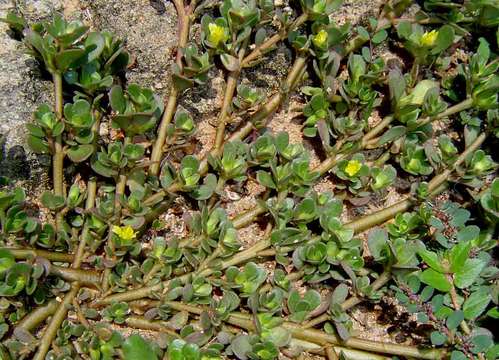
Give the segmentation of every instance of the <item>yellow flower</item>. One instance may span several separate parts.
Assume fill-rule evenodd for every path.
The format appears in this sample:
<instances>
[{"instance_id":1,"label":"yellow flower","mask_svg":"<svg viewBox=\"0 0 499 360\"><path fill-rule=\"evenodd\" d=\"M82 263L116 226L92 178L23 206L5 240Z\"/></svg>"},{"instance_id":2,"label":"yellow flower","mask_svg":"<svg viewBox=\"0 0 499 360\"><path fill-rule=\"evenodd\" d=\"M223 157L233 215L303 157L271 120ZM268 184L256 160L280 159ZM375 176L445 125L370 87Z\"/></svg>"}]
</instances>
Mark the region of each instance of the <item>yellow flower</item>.
<instances>
[{"instance_id":1,"label":"yellow flower","mask_svg":"<svg viewBox=\"0 0 499 360\"><path fill-rule=\"evenodd\" d=\"M129 225L122 227L114 225L112 229L113 233L117 235L121 240L125 241L129 241L136 238L136 234L132 227Z\"/></svg>"},{"instance_id":2,"label":"yellow flower","mask_svg":"<svg viewBox=\"0 0 499 360\"><path fill-rule=\"evenodd\" d=\"M208 26L209 33L207 38L209 42L215 46L215 47L219 45L219 43L224 43L226 42L228 38L228 34L226 33L225 28L215 23L209 23Z\"/></svg>"},{"instance_id":3,"label":"yellow flower","mask_svg":"<svg viewBox=\"0 0 499 360\"><path fill-rule=\"evenodd\" d=\"M350 160L347 164L344 171L351 177L355 176L359 171L361 169L362 165L358 160Z\"/></svg>"},{"instance_id":4,"label":"yellow flower","mask_svg":"<svg viewBox=\"0 0 499 360\"><path fill-rule=\"evenodd\" d=\"M434 45L438 35L438 31L434 30L433 30L429 32L425 32L422 36L420 40L421 45L430 47L430 46Z\"/></svg>"},{"instance_id":5,"label":"yellow flower","mask_svg":"<svg viewBox=\"0 0 499 360\"><path fill-rule=\"evenodd\" d=\"M323 29L322 28L314 37L313 35L312 41L315 46L319 48L321 48L325 46L328 38L328 33Z\"/></svg>"}]
</instances>

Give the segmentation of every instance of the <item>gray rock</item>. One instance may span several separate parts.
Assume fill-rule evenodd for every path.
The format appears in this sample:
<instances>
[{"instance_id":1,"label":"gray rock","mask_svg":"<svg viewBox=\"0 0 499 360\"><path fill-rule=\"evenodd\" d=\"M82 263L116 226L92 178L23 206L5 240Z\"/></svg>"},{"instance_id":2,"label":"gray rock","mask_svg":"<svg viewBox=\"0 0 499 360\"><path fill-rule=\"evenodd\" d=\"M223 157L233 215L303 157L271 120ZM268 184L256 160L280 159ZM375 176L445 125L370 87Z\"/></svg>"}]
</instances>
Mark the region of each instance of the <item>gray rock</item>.
<instances>
[{"instance_id":1,"label":"gray rock","mask_svg":"<svg viewBox=\"0 0 499 360\"><path fill-rule=\"evenodd\" d=\"M47 75L42 73L36 61L26 54L23 43L13 38L6 24L0 22L0 143L1 147L0 156L0 175L9 177L14 180L26 180L31 179L39 185L42 174L46 173L46 168L42 165L43 160L31 153L26 144L26 129L25 124L31 121L33 112L40 103L53 101L51 92L52 84ZM61 9L61 2L56 0L28 0L16 2L17 10L30 20L37 20L49 16L53 11ZM4 17L8 10L14 10L14 5L9 1L2 0L0 4L0 17Z\"/></svg>"},{"instance_id":2,"label":"gray rock","mask_svg":"<svg viewBox=\"0 0 499 360\"><path fill-rule=\"evenodd\" d=\"M126 48L131 53L133 61L126 75L127 81L162 90L156 92L165 94L168 88L170 76L170 67L174 60L175 50L177 39L177 18L175 9L170 1L160 0L124 0L120 1L98 0L82 0L81 5L90 11L93 24L98 30L109 30L121 38L126 40Z\"/></svg>"}]
</instances>

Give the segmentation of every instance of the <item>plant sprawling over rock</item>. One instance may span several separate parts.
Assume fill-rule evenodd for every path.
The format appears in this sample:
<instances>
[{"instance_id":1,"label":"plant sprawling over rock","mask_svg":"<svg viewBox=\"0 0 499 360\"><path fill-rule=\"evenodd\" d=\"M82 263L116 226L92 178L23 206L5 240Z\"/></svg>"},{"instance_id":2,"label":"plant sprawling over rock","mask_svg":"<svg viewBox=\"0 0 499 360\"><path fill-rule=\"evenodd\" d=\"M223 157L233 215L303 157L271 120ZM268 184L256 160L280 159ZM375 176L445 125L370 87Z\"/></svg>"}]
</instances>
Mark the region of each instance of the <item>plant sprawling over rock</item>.
<instances>
[{"instance_id":1,"label":"plant sprawling over rock","mask_svg":"<svg viewBox=\"0 0 499 360\"><path fill-rule=\"evenodd\" d=\"M31 24L12 12L4 20L54 82L54 104L40 104L28 126L28 144L35 153L51 156L52 189L43 193L37 203L30 201L23 189L4 177L0 181L0 359L125 359L129 360L302 359L304 351L334 359L420 358L425 359L497 359L499 351L491 328L498 318L499 270L494 264L499 214L499 182L493 152L499 135L498 76L499 8L497 1L421 1L417 12L408 0L390 0L362 26L335 23L333 14L342 5L340 0L303 0L282 12L269 0L228 0L198 3L173 0L178 14L178 49L172 72L171 88L165 101L150 89L123 80L131 59L122 40L56 14L48 21ZM207 86L211 67L223 69L226 83L212 147L204 157L186 150L196 132L196 117L176 104L192 87ZM278 92L267 98L260 89L240 79L241 74L260 63L280 43L287 45L295 58ZM388 320L407 341L402 344L360 338L352 311L359 304L382 306L394 317ZM295 90L306 99L297 118L302 123L303 143L267 126L273 114ZM250 181L264 188L252 207L232 217L226 205L245 192ZM181 237L169 230L162 215L182 203L186 231ZM247 243L238 231L258 221L265 229L264 235ZM143 329L156 332L154 342L139 335ZM331 191L319 191L321 180L326 180ZM382 52L387 47L404 62ZM110 134L101 136L100 127L107 126ZM43 222L36 206L45 208Z\"/></svg>"}]
</instances>

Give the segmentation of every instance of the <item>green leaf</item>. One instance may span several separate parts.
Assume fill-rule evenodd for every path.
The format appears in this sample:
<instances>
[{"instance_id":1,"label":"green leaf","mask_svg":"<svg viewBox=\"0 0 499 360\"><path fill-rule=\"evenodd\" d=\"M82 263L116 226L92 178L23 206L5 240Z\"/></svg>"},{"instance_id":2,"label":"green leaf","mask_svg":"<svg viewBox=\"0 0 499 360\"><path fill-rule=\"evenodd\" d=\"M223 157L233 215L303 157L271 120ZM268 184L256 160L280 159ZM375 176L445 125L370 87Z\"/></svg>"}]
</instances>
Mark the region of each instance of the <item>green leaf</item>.
<instances>
[{"instance_id":1,"label":"green leaf","mask_svg":"<svg viewBox=\"0 0 499 360\"><path fill-rule=\"evenodd\" d=\"M490 348L487 352L486 354L486 358L487 360L498 359L499 357L499 344L496 344ZM499 35L498 33L498 37L499 39Z\"/></svg>"},{"instance_id":2,"label":"green leaf","mask_svg":"<svg viewBox=\"0 0 499 360\"><path fill-rule=\"evenodd\" d=\"M399 37L403 38L407 38L411 35L412 31L413 31L411 22L410 22L406 20L402 20L397 26L397 33Z\"/></svg>"},{"instance_id":3,"label":"green leaf","mask_svg":"<svg viewBox=\"0 0 499 360\"><path fill-rule=\"evenodd\" d=\"M15 264L15 259L11 252L6 249L0 249L0 274L9 269Z\"/></svg>"},{"instance_id":4,"label":"green leaf","mask_svg":"<svg viewBox=\"0 0 499 360\"><path fill-rule=\"evenodd\" d=\"M149 343L144 340L140 335L134 334L127 338L123 345L124 358L128 360L157 360L158 358Z\"/></svg>"},{"instance_id":5,"label":"green leaf","mask_svg":"<svg viewBox=\"0 0 499 360\"><path fill-rule=\"evenodd\" d=\"M127 136L131 136L143 134L155 126L157 119L156 115L153 113L135 113L131 114L123 115L118 115L113 118L113 125L123 129L126 132Z\"/></svg>"},{"instance_id":6,"label":"green leaf","mask_svg":"<svg viewBox=\"0 0 499 360\"><path fill-rule=\"evenodd\" d=\"M229 71L234 72L232 71L237 71L240 67L240 65L238 60L236 57L223 53L225 54L221 54L221 60L225 68Z\"/></svg>"},{"instance_id":7,"label":"green leaf","mask_svg":"<svg viewBox=\"0 0 499 360\"><path fill-rule=\"evenodd\" d=\"M56 57L56 63L57 69L61 72L65 72L85 54L85 50L81 49L67 49L69 50L64 50L59 53Z\"/></svg>"},{"instance_id":8,"label":"green leaf","mask_svg":"<svg viewBox=\"0 0 499 360\"><path fill-rule=\"evenodd\" d=\"M489 291L486 287L482 287L477 291L471 294L464 302L463 307L464 317L468 320L474 320L484 312L492 299L492 297Z\"/></svg>"},{"instance_id":9,"label":"green leaf","mask_svg":"<svg viewBox=\"0 0 499 360\"><path fill-rule=\"evenodd\" d=\"M409 95L405 96L406 97L401 98L398 104L399 108L404 108L402 107L413 105L418 106L422 106L425 100L427 93L434 88L438 89L439 83L435 81L429 80L421 80L414 88Z\"/></svg>"},{"instance_id":10,"label":"green leaf","mask_svg":"<svg viewBox=\"0 0 499 360\"><path fill-rule=\"evenodd\" d=\"M252 348L252 346L249 341L249 336L247 335L239 335L235 337L231 343L231 348L234 353L237 357L239 359L247 359L247 354L251 352ZM178 360L176 359L178 358L170 358L170 360ZM184 360L182 359L178 359L179 360Z\"/></svg>"},{"instance_id":11,"label":"green leaf","mask_svg":"<svg viewBox=\"0 0 499 360\"><path fill-rule=\"evenodd\" d=\"M407 130L408 129L404 126L400 125L401 126L395 126L391 128L382 135L377 143L380 146L393 141L400 138L406 134Z\"/></svg>"},{"instance_id":12,"label":"green leaf","mask_svg":"<svg viewBox=\"0 0 499 360\"><path fill-rule=\"evenodd\" d=\"M174 73L172 77L173 77L173 83L177 91L181 92L189 88L194 84L193 80L190 79L180 75Z\"/></svg>"},{"instance_id":13,"label":"green leaf","mask_svg":"<svg viewBox=\"0 0 499 360\"><path fill-rule=\"evenodd\" d=\"M88 49L86 50L91 49L87 54L87 62L90 62L98 58L101 54L103 50L105 45L105 41L103 36L98 32L92 32L87 35L87 37L85 41L85 47Z\"/></svg>"},{"instance_id":14,"label":"green leaf","mask_svg":"<svg viewBox=\"0 0 499 360\"><path fill-rule=\"evenodd\" d=\"M384 41L387 37L388 36L387 31L383 29L374 34L371 40L374 44L379 44Z\"/></svg>"},{"instance_id":15,"label":"green leaf","mask_svg":"<svg viewBox=\"0 0 499 360\"><path fill-rule=\"evenodd\" d=\"M467 259L461 269L458 270L454 275L454 284L459 288L463 289L473 284L476 279L484 268L485 268L486 264L483 260L478 258L472 259Z\"/></svg>"},{"instance_id":16,"label":"green leaf","mask_svg":"<svg viewBox=\"0 0 499 360\"><path fill-rule=\"evenodd\" d=\"M369 250L375 261L379 261L385 259L388 255L388 235L385 229L377 228L369 232L368 237L368 246Z\"/></svg>"},{"instance_id":17,"label":"green leaf","mask_svg":"<svg viewBox=\"0 0 499 360\"><path fill-rule=\"evenodd\" d=\"M6 16L5 18L0 18L0 21L7 23L12 29L20 33L27 27L27 24L25 19L19 16L13 12L9 11Z\"/></svg>"},{"instance_id":18,"label":"green leaf","mask_svg":"<svg viewBox=\"0 0 499 360\"><path fill-rule=\"evenodd\" d=\"M29 135L27 141L27 142L29 146L33 151L34 152L38 154L44 154L49 153L50 148L49 148L48 144L44 139L31 135Z\"/></svg>"},{"instance_id":19,"label":"green leaf","mask_svg":"<svg viewBox=\"0 0 499 360\"><path fill-rule=\"evenodd\" d=\"M369 40L370 36L368 32L364 27L360 26L358 26L357 29L358 35L364 40Z\"/></svg>"},{"instance_id":20,"label":"green leaf","mask_svg":"<svg viewBox=\"0 0 499 360\"><path fill-rule=\"evenodd\" d=\"M457 328L459 325L464 319L464 315L463 311L459 310L456 310L447 318L446 323L447 327L452 330Z\"/></svg>"},{"instance_id":21,"label":"green leaf","mask_svg":"<svg viewBox=\"0 0 499 360\"><path fill-rule=\"evenodd\" d=\"M436 289L443 292L449 292L452 286L452 285L444 274L438 272L432 269L427 269L420 274L420 280L426 284L431 286Z\"/></svg>"},{"instance_id":22,"label":"green leaf","mask_svg":"<svg viewBox=\"0 0 499 360\"><path fill-rule=\"evenodd\" d=\"M266 30L263 28L259 28L255 35L255 44L257 47L263 43L266 37Z\"/></svg>"},{"instance_id":23,"label":"green leaf","mask_svg":"<svg viewBox=\"0 0 499 360\"><path fill-rule=\"evenodd\" d=\"M46 191L42 194L41 199L41 201L44 206L52 210L56 210L61 208L63 207L65 202L63 196L55 195L51 192L50 191Z\"/></svg>"},{"instance_id":24,"label":"green leaf","mask_svg":"<svg viewBox=\"0 0 499 360\"><path fill-rule=\"evenodd\" d=\"M206 200L210 198L213 194L216 188L217 184L217 179L215 175L210 173L206 176L204 180L203 185L200 186L192 192L192 196L197 200Z\"/></svg>"},{"instance_id":25,"label":"green leaf","mask_svg":"<svg viewBox=\"0 0 499 360\"><path fill-rule=\"evenodd\" d=\"M94 171L100 175L104 176L105 177L112 177L117 175L118 173L116 170L109 166L103 165L100 161L96 160L91 162L91 166Z\"/></svg>"},{"instance_id":26,"label":"green leaf","mask_svg":"<svg viewBox=\"0 0 499 360\"><path fill-rule=\"evenodd\" d=\"M52 136L56 136L54 137L61 135L64 130L65 126L63 122L56 122L52 130Z\"/></svg>"},{"instance_id":27,"label":"green leaf","mask_svg":"<svg viewBox=\"0 0 499 360\"><path fill-rule=\"evenodd\" d=\"M389 86L390 98L393 104L397 104L401 97L405 94L406 82L400 70L396 69L391 69L388 75L388 82Z\"/></svg>"},{"instance_id":28,"label":"green leaf","mask_svg":"<svg viewBox=\"0 0 499 360\"><path fill-rule=\"evenodd\" d=\"M451 360L468 360L468 358L463 352L454 350L451 354Z\"/></svg>"},{"instance_id":29,"label":"green leaf","mask_svg":"<svg viewBox=\"0 0 499 360\"><path fill-rule=\"evenodd\" d=\"M459 231L457 235L457 238L458 242L469 242L475 239L479 236L480 230L479 226L473 225L469 225L471 226L467 226Z\"/></svg>"},{"instance_id":30,"label":"green leaf","mask_svg":"<svg viewBox=\"0 0 499 360\"><path fill-rule=\"evenodd\" d=\"M257 172L257 176L256 177L258 182L262 185L268 188L275 189L276 189L276 185L273 180L270 174L264 171L261 171L261 170Z\"/></svg>"},{"instance_id":31,"label":"green leaf","mask_svg":"<svg viewBox=\"0 0 499 360\"><path fill-rule=\"evenodd\" d=\"M346 299L347 298L349 289L347 285L343 283L340 283L334 290L331 296L331 304L339 304L343 303Z\"/></svg>"},{"instance_id":32,"label":"green leaf","mask_svg":"<svg viewBox=\"0 0 499 360\"><path fill-rule=\"evenodd\" d=\"M488 316L494 319L499 319L499 308L497 307L493 308L491 308L488 312L487 310L486 316Z\"/></svg>"},{"instance_id":33,"label":"green leaf","mask_svg":"<svg viewBox=\"0 0 499 360\"><path fill-rule=\"evenodd\" d=\"M438 346L442 345L447 341L447 337L442 333L438 331L433 331L430 336L431 341L433 345Z\"/></svg>"},{"instance_id":34,"label":"green leaf","mask_svg":"<svg viewBox=\"0 0 499 360\"><path fill-rule=\"evenodd\" d=\"M451 264L450 270L454 273L460 270L464 265L468 257L471 246L471 242L461 242L453 247L450 252L450 266Z\"/></svg>"},{"instance_id":35,"label":"green leaf","mask_svg":"<svg viewBox=\"0 0 499 360\"><path fill-rule=\"evenodd\" d=\"M80 145L72 146L67 152L68 157L74 162L77 163L82 162L89 158L93 153L94 151L94 146L90 144L86 144L88 145Z\"/></svg>"},{"instance_id":36,"label":"green leaf","mask_svg":"<svg viewBox=\"0 0 499 360\"><path fill-rule=\"evenodd\" d=\"M110 102L112 109L118 113L122 114L125 112L126 106L126 100L123 93L121 86L117 85L116 85L111 88L109 92L109 96Z\"/></svg>"},{"instance_id":37,"label":"green leaf","mask_svg":"<svg viewBox=\"0 0 499 360\"><path fill-rule=\"evenodd\" d=\"M440 256L439 257L437 253L429 251L425 249L418 249L417 253L421 257L424 262L434 270L440 273L444 273L445 271L444 267L442 265L442 260Z\"/></svg>"},{"instance_id":38,"label":"green leaf","mask_svg":"<svg viewBox=\"0 0 499 360\"><path fill-rule=\"evenodd\" d=\"M431 51L432 54L435 55L447 49L447 48L453 44L454 40L454 29L449 25L443 25L438 31L438 35L436 41L435 40L435 45Z\"/></svg>"},{"instance_id":39,"label":"green leaf","mask_svg":"<svg viewBox=\"0 0 499 360\"><path fill-rule=\"evenodd\" d=\"M128 159L133 160L140 160L144 155L145 150L143 146L139 144L127 144L124 148L124 154Z\"/></svg>"},{"instance_id":40,"label":"green leaf","mask_svg":"<svg viewBox=\"0 0 499 360\"><path fill-rule=\"evenodd\" d=\"M490 348L494 345L494 342L491 335L481 334L472 337L471 341L474 346L472 350L475 354L487 351Z\"/></svg>"}]
</instances>

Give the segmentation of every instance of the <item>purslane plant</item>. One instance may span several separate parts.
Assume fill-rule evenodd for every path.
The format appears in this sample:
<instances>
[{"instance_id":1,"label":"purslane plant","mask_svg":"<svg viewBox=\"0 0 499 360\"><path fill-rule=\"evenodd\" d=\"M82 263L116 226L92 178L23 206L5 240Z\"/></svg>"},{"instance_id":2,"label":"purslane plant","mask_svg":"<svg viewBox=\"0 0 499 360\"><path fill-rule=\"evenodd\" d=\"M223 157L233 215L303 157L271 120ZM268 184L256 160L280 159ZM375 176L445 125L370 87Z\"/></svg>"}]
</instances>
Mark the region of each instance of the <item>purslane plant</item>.
<instances>
[{"instance_id":1,"label":"purslane plant","mask_svg":"<svg viewBox=\"0 0 499 360\"><path fill-rule=\"evenodd\" d=\"M39 200L50 216L42 223L23 190L2 177L0 192L0 358L181 359L276 359L282 354L294 359L304 350L331 358L376 359L391 356L431 359L496 358L498 353L489 321L498 317L494 257L498 202L495 158L488 154L498 133L496 42L482 29L497 26L491 15L499 11L493 2L471 4L425 1L422 10L412 18L402 15L410 2L391 1L365 26L337 25L332 16L342 2L331 0L305 0L290 13L277 11L271 1L224 0L208 13L207 3L174 1L179 23L178 51L166 106L155 92L138 84L123 85L118 79L130 60L123 43L107 32L91 31L78 21L68 22L56 13L52 21L30 24L13 13L4 19L54 80L54 105L40 104L28 129L28 143L35 152L52 155L53 190L44 192ZM202 158L195 155L171 156L177 144L189 142L197 129L193 117L176 103L189 88L205 84L212 66L219 66L226 71L226 86L212 149ZM350 310L362 302L391 306L384 299L394 297L428 339L404 345L356 338ZM243 69L257 64L281 40L295 52L295 59L279 92L265 100L260 91L238 80ZM276 133L264 129L281 103L305 78L302 135L317 146L310 150L284 132ZM242 193L250 180L265 188L256 206L231 218L226 207L235 192ZM179 208L173 203L182 204L186 235L179 238L167 231L161 213ZM377 55L376 46L388 42L398 52L407 52L409 72ZM267 224L263 236L248 245L239 230L258 220ZM110 322L131 328L151 330L160 334L155 343L135 334L125 337ZM455 48L464 45L477 52L453 62L449 59ZM333 193L317 191L316 184L330 178ZM345 214L366 211L371 202L379 208L368 215L353 217ZM98 137L101 121L112 128L109 136ZM402 198L385 206L390 194L402 191ZM199 21L199 38L189 29ZM383 117L375 124L370 120L376 111ZM435 200L443 191L452 201ZM278 31L268 35L270 22ZM471 217L471 208L484 216ZM316 155L320 162L309 165Z\"/></svg>"}]
</instances>

